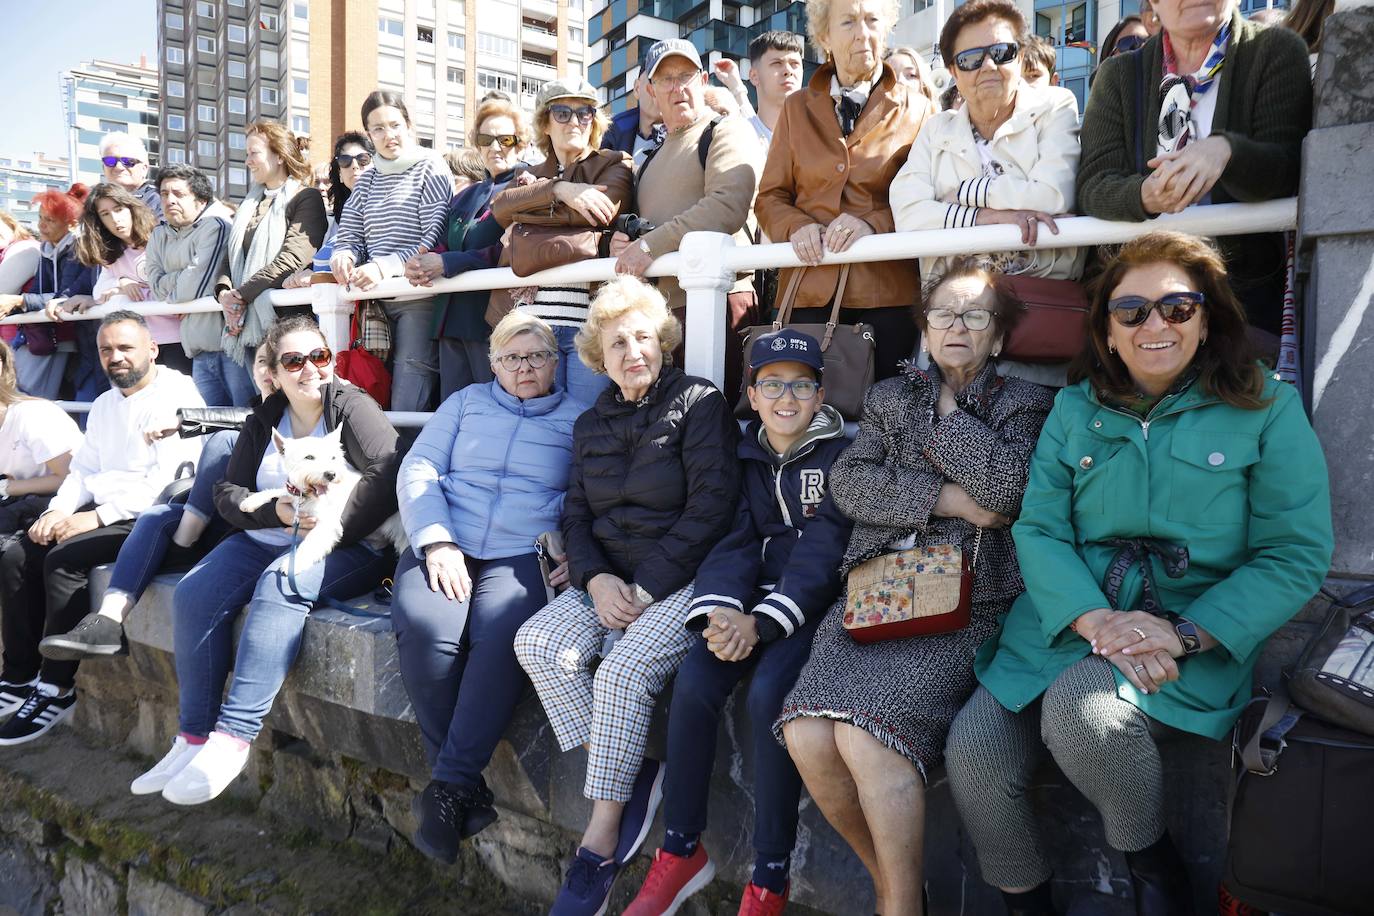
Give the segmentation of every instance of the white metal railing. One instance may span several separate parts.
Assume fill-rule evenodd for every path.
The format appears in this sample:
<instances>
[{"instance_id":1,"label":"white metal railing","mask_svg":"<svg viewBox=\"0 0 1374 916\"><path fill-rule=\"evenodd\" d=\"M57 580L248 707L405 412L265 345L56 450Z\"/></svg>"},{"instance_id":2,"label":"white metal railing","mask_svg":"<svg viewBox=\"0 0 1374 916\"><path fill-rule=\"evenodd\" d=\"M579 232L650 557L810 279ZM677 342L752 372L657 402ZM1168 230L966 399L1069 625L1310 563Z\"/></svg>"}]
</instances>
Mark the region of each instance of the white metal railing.
<instances>
[{"instance_id":1,"label":"white metal railing","mask_svg":"<svg viewBox=\"0 0 1374 916\"><path fill-rule=\"evenodd\" d=\"M721 384L724 377L725 333L725 297L739 272L801 265L789 243L738 246L732 236L714 232L688 232L678 251L656 259L646 272L650 277L675 276L687 297L686 370ZM402 278L388 279L366 291L334 284L315 284L305 289L275 290L270 296L275 306L311 305L331 346L337 351L348 348L349 323L357 300L421 298L443 293L555 284L603 282L614 278L614 259L593 259L518 278L509 268L475 270L419 288ZM1057 221L1057 236L1041 228L1035 248L1046 249L1122 243L1154 230L1168 229L1212 237L1294 229L1297 217L1297 198L1258 203L1199 206L1141 223L1106 221L1088 217L1069 217ZM864 237L843 254L827 253L824 264L858 263L1024 249L1017 226L998 225L956 229L890 233ZM70 317L71 321L97 319L119 308L134 308L147 316L216 311L219 304L208 298L188 303L132 302L119 296L107 304ZM4 318L0 325L47 321L42 311ZM422 425L428 413L390 414L397 425Z\"/></svg>"}]
</instances>

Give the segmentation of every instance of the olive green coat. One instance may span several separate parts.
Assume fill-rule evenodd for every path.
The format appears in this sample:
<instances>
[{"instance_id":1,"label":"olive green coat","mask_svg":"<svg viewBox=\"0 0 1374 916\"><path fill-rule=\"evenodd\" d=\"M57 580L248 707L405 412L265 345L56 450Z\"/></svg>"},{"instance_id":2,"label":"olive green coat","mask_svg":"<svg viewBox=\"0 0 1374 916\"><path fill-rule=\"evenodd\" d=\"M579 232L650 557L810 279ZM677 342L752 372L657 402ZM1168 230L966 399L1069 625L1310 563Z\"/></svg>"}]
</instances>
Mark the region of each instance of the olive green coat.
<instances>
[{"instance_id":1,"label":"olive green coat","mask_svg":"<svg viewBox=\"0 0 1374 916\"><path fill-rule=\"evenodd\" d=\"M1157 595L1166 609L1193 621L1220 641L1213 650L1179 661L1181 676L1153 695L1142 695L1117 671L1117 694L1155 719L1185 731L1223 738L1251 694L1252 671L1265 640L1318 591L1334 549L1326 462L1294 388L1270 378L1263 393L1270 403L1258 410L1239 409L1203 392L1198 382L1162 400L1144 420L1125 409L1103 405L1086 381L1061 391L1039 439L1014 538L1027 591L1012 606L1000 636L982 645L974 668L980 681L1008 710L1020 711L1037 698L1063 670L1090 652L1089 643L1068 627L1084 611L1110 606L1101 584L1118 548L1102 543L1110 538L1153 538L1187 546L1191 561L1180 578L1168 578L1161 562L1152 558ZM1117 609L1136 609L1141 596L1140 566L1132 565L1121 587Z\"/></svg>"}]
</instances>

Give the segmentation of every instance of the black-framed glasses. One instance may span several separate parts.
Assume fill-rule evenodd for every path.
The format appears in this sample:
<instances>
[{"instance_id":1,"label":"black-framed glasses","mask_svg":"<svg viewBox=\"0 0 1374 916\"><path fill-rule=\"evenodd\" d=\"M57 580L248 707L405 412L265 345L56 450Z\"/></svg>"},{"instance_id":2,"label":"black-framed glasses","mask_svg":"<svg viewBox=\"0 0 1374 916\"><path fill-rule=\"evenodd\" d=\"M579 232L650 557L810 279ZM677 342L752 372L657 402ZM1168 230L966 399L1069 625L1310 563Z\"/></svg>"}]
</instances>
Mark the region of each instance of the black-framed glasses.
<instances>
[{"instance_id":1,"label":"black-framed glasses","mask_svg":"<svg viewBox=\"0 0 1374 916\"><path fill-rule=\"evenodd\" d=\"M944 330L951 328L957 319L962 322L965 328L970 331L979 331L987 329L991 323L993 315L991 310L983 308L974 308L959 312L950 309L938 308L927 310L925 314L928 326L933 329Z\"/></svg>"},{"instance_id":2,"label":"black-framed glasses","mask_svg":"<svg viewBox=\"0 0 1374 916\"><path fill-rule=\"evenodd\" d=\"M513 148L518 144L519 140L518 136L513 134L494 134L478 133L476 136L477 147L485 149L495 143L499 145L502 149L508 150Z\"/></svg>"},{"instance_id":3,"label":"black-framed glasses","mask_svg":"<svg viewBox=\"0 0 1374 916\"><path fill-rule=\"evenodd\" d=\"M371 164L373 158L371 154L363 152L356 154L339 153L336 157L336 161L341 168L347 168L351 167L356 163L358 167L364 168Z\"/></svg>"},{"instance_id":4,"label":"black-framed glasses","mask_svg":"<svg viewBox=\"0 0 1374 916\"><path fill-rule=\"evenodd\" d=\"M790 390L794 398L799 401L808 401L814 398L820 387L819 383L814 380L805 379L790 381L786 381L775 379L765 379L754 384L754 386L764 398L771 400L777 400Z\"/></svg>"},{"instance_id":5,"label":"black-framed glasses","mask_svg":"<svg viewBox=\"0 0 1374 916\"><path fill-rule=\"evenodd\" d=\"M520 370L522 363L527 363L531 369L537 370L543 368L555 354L546 350L539 350L524 354L506 354L492 358L494 362L500 364L506 371L514 373Z\"/></svg>"},{"instance_id":6,"label":"black-framed glasses","mask_svg":"<svg viewBox=\"0 0 1374 916\"><path fill-rule=\"evenodd\" d=\"M318 347L306 353L292 351L279 354L278 361L281 367L292 373L300 371L304 366L307 360L317 368L323 368L329 365L333 358L332 350L327 347Z\"/></svg>"},{"instance_id":7,"label":"black-framed glasses","mask_svg":"<svg viewBox=\"0 0 1374 916\"><path fill-rule=\"evenodd\" d=\"M1151 310L1157 310L1165 321L1172 324L1181 324L1190 320L1205 302L1204 292L1183 291L1167 294L1154 301L1140 296L1126 296L1110 300L1107 305L1108 311L1118 323L1126 327L1138 327L1147 320Z\"/></svg>"},{"instance_id":8,"label":"black-framed glasses","mask_svg":"<svg viewBox=\"0 0 1374 916\"><path fill-rule=\"evenodd\" d=\"M576 108L565 105L551 105L548 110L553 121L562 124L568 123L575 117L580 125L584 126L591 123L596 113L596 108L589 105Z\"/></svg>"},{"instance_id":9,"label":"black-framed glasses","mask_svg":"<svg viewBox=\"0 0 1374 916\"><path fill-rule=\"evenodd\" d=\"M983 46L971 48L957 53L954 58L956 67L961 71L970 72L976 71L982 67L986 57L991 56L993 63L999 66L1007 64L1016 59L1019 51L1019 44L1015 42L1001 42Z\"/></svg>"},{"instance_id":10,"label":"black-framed glasses","mask_svg":"<svg viewBox=\"0 0 1374 916\"><path fill-rule=\"evenodd\" d=\"M1145 43L1146 38L1133 34L1129 34L1120 37L1114 45L1114 53L1125 53L1139 49Z\"/></svg>"},{"instance_id":11,"label":"black-framed glasses","mask_svg":"<svg viewBox=\"0 0 1374 916\"><path fill-rule=\"evenodd\" d=\"M143 161L134 157L120 156L102 156L101 161L106 168L113 168L117 165L122 165L126 168L131 169Z\"/></svg>"}]
</instances>

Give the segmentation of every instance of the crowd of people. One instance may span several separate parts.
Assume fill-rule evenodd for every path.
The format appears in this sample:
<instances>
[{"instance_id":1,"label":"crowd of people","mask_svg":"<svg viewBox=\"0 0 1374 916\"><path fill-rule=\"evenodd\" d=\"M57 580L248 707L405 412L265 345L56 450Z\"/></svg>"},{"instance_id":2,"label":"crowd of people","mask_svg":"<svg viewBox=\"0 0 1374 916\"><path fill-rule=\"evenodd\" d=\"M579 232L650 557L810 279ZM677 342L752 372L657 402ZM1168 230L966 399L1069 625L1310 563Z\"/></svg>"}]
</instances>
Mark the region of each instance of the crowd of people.
<instances>
[{"instance_id":1,"label":"crowd of people","mask_svg":"<svg viewBox=\"0 0 1374 916\"><path fill-rule=\"evenodd\" d=\"M887 47L896 0L807 0L808 38L826 60L805 80L803 36L768 31L749 47L748 88L734 60L707 67L688 40L657 41L635 81L636 107L608 119L592 86L574 75L544 85L531 118L500 93L484 98L472 117L471 152L441 157L420 145L400 94L373 91L322 173L282 125L259 120L246 131L251 190L230 209L193 166L149 171L147 150L124 134L102 141L103 182L40 195L39 240L0 212L0 313L44 311L47 322L3 326L0 344L0 604L3 620L0 746L37 740L73 713L79 662L128 652L123 622L159 570L185 571L172 597L180 721L168 753L130 787L187 806L211 801L239 775L297 655L312 607L371 593L386 580L400 663L433 776L417 800L416 846L443 862L499 817L483 772L531 683L562 752L585 747L591 813L551 912L598 914L663 806L666 830L629 914L671 914L716 874L704 841L719 721L740 682L752 734L755 863L739 913L780 913L787 903L802 787L869 871L879 914L922 914L925 784L943 766L984 875L1020 916L1058 913L1027 783L1045 750L1101 814L1109 844L1126 855L1138 914L1192 913L1187 870L1166 828L1159 744L1178 732L1222 739L1248 698L1260 647L1320 586L1333 546L1325 461L1297 394L1267 369L1284 318L1284 239L1271 233L1209 241L1159 230L1114 249L1040 247L1067 214L1137 221L1199 205L1294 195L1312 106L1308 43L1293 30L1246 21L1231 0L1160 0L1112 30L1083 115L1013 1L968 0L949 15L938 44L952 91L941 92L918 51ZM728 340L786 308L788 325L727 348L723 387L681 369L685 295L672 277L644 280L649 266L697 229L790 243L802 266L737 277L727 296ZM519 275L598 255L615 259L616 280L361 301L351 342L388 375L385 391L353 384L312 316L274 308L270 291L336 281L365 291L396 277L422 288L473 269L508 265ZM1021 248L966 256L826 265L867 235L996 224L1018 227ZM1073 359L1017 360L1024 282L1068 284L1089 302L1085 338ZM872 576L894 564L942 574L954 569L962 621L917 632L862 629L906 579ZM296 481L289 449L306 438L338 450L359 479L336 518L302 510L317 484ZM836 326L866 328L875 383L861 391L828 349ZM237 406L204 441L180 436L181 411ZM656 700L672 682L665 761L646 755ZM300 536L329 525L338 544L320 562L296 568ZM408 448L383 410L435 411ZM220 311L144 315L140 304L209 298ZM398 514L408 545L399 555L369 537ZM82 429L52 401L65 393L92 402ZM110 586L93 602L89 571L112 562ZM72 320L96 304L115 307L99 320Z\"/></svg>"}]
</instances>

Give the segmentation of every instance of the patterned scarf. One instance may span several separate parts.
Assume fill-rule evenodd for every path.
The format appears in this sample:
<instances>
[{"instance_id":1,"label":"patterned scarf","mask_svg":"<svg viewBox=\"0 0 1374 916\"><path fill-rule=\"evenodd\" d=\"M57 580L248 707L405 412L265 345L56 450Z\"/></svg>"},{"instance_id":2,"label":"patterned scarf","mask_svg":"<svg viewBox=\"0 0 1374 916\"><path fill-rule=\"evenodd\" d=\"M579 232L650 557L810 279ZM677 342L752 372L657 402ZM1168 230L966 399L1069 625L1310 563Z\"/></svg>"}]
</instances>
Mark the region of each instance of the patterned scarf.
<instances>
[{"instance_id":1,"label":"patterned scarf","mask_svg":"<svg viewBox=\"0 0 1374 916\"><path fill-rule=\"evenodd\" d=\"M1166 30L1163 36L1163 77L1159 89L1162 100L1158 125L1157 152L1163 154L1181 150L1197 137L1198 129L1194 119L1194 113L1201 99L1212 87L1223 66L1231 32L1229 20L1219 31L1201 67L1194 73L1180 75L1171 40Z\"/></svg>"}]
</instances>

